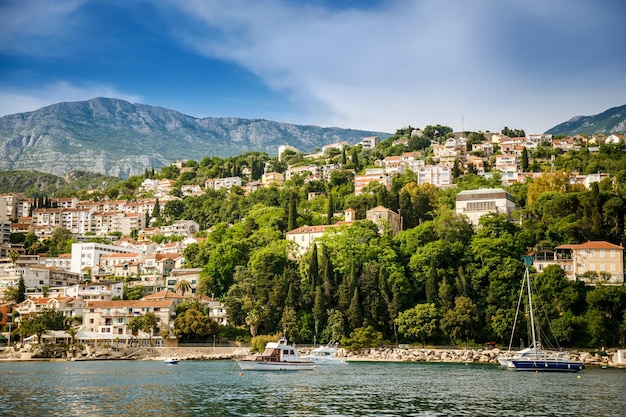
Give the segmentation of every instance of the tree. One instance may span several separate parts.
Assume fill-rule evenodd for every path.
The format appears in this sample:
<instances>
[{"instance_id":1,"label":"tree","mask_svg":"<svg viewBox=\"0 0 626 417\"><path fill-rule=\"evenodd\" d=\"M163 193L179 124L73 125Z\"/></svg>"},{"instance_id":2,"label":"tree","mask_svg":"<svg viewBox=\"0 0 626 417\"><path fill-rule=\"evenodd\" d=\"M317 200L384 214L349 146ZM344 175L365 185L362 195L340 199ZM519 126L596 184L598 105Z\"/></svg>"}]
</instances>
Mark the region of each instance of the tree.
<instances>
[{"instance_id":1,"label":"tree","mask_svg":"<svg viewBox=\"0 0 626 417\"><path fill-rule=\"evenodd\" d=\"M472 300L464 296L460 296L455 299L455 308L447 311L441 321L441 329L449 336L451 340L457 343L468 338L472 335L472 326L475 321L474 317L476 314L476 307L472 301Z\"/></svg>"},{"instance_id":2,"label":"tree","mask_svg":"<svg viewBox=\"0 0 626 417\"><path fill-rule=\"evenodd\" d=\"M411 339L416 339L421 341L424 347L429 339L435 335L438 329L439 317L438 311L433 303L418 304L414 307L405 311L401 312L396 320L398 327L398 332Z\"/></svg>"},{"instance_id":3,"label":"tree","mask_svg":"<svg viewBox=\"0 0 626 417\"><path fill-rule=\"evenodd\" d=\"M529 164L528 151L526 147L523 147L522 151L521 160L520 166L523 172L528 172L529 166Z\"/></svg>"},{"instance_id":4,"label":"tree","mask_svg":"<svg viewBox=\"0 0 626 417\"><path fill-rule=\"evenodd\" d=\"M188 308L177 315L174 324L174 332L177 337L184 341L199 341L204 339L209 335L217 333L218 327L219 325L204 312L200 308L199 303L191 304Z\"/></svg>"},{"instance_id":5,"label":"tree","mask_svg":"<svg viewBox=\"0 0 626 417\"><path fill-rule=\"evenodd\" d=\"M182 279L176 282L174 289L177 293L179 290L184 297L185 293L189 292L192 290L192 286L190 282L187 280Z\"/></svg>"},{"instance_id":6,"label":"tree","mask_svg":"<svg viewBox=\"0 0 626 417\"><path fill-rule=\"evenodd\" d=\"M160 216L160 205L158 197L155 201L155 204L153 210L151 214L152 218L158 219Z\"/></svg>"},{"instance_id":7,"label":"tree","mask_svg":"<svg viewBox=\"0 0 626 417\"><path fill-rule=\"evenodd\" d=\"M333 200L332 193L329 189L328 194L327 209L326 224L328 224L329 225L333 223L334 211Z\"/></svg>"},{"instance_id":8,"label":"tree","mask_svg":"<svg viewBox=\"0 0 626 417\"><path fill-rule=\"evenodd\" d=\"M253 337L257 335L257 332L260 319L259 314L257 310L251 310L247 315L245 319L245 324L249 327L250 331L250 333Z\"/></svg>"}]
</instances>

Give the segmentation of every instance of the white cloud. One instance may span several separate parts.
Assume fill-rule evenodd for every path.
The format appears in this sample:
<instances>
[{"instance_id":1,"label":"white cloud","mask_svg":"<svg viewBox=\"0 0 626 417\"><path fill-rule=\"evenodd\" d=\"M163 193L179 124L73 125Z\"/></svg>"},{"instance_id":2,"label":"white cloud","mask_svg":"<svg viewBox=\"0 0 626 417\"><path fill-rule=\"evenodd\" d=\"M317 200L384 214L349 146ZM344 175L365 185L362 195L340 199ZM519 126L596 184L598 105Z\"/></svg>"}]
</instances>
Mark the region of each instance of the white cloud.
<instances>
[{"instance_id":1,"label":"white cloud","mask_svg":"<svg viewBox=\"0 0 626 417\"><path fill-rule=\"evenodd\" d=\"M201 54L237 63L258 76L269 86L289 93L296 105L305 109L302 118L314 123L388 131L409 124L416 126L441 123L461 130L463 120L465 129L498 130L505 126L533 131L545 130L565 120L555 117L556 113L577 114L582 104L591 102L591 96L565 102L576 89L592 95L609 94L616 98L615 85L596 85L606 81L570 76L565 71L551 70L559 78L560 90L549 88L558 80L548 79L541 62L528 61L542 51L544 41L551 49L544 54L560 53L569 59L573 45L555 40L532 38L535 33L553 29L561 15L589 15L591 6L588 2L578 1L583 10L571 10L568 2L559 2L547 7L541 2L509 0L500 2L470 1L396 1L382 2L378 8L365 10L337 9L298 5L284 1L256 1L236 0L204 2L191 0L175 4L197 23L188 32L178 26L177 36ZM518 37L514 44L506 44L514 35ZM590 34L580 33L578 37L589 38ZM530 35L525 46L523 35Z\"/></svg>"},{"instance_id":2,"label":"white cloud","mask_svg":"<svg viewBox=\"0 0 626 417\"><path fill-rule=\"evenodd\" d=\"M65 81L58 81L58 82L45 86L39 89L26 91L0 91L0 115L5 115L23 112L29 112L42 107L60 102L79 101L88 100L97 97L106 97L123 99L133 103L142 102L142 97L138 95L130 94L119 91L110 86L104 85L98 85L78 86L72 85Z\"/></svg>"},{"instance_id":3,"label":"white cloud","mask_svg":"<svg viewBox=\"0 0 626 417\"><path fill-rule=\"evenodd\" d=\"M71 17L87 0L48 0L44 1L34 0L10 0L0 2L0 50L20 51L22 53L30 53L37 51L36 53L53 54L49 46L52 39L64 38L64 34L69 33L76 23Z\"/></svg>"}]
</instances>

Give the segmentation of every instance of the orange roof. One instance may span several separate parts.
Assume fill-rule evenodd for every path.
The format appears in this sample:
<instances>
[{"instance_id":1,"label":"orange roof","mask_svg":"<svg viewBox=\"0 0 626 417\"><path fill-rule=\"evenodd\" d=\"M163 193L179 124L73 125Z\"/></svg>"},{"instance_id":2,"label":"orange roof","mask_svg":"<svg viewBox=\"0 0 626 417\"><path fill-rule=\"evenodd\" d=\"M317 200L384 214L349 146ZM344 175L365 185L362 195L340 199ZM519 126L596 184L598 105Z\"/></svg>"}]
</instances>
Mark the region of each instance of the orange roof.
<instances>
[{"instance_id":1,"label":"orange roof","mask_svg":"<svg viewBox=\"0 0 626 417\"><path fill-rule=\"evenodd\" d=\"M135 308L158 307L168 307L172 304L172 300L159 300L157 299L147 300L123 300L101 301L89 301L85 304L85 308Z\"/></svg>"},{"instance_id":2,"label":"orange roof","mask_svg":"<svg viewBox=\"0 0 626 417\"><path fill-rule=\"evenodd\" d=\"M579 250L590 249L623 249L623 247L604 241L589 241L583 244L563 245L557 246L556 249L575 249Z\"/></svg>"},{"instance_id":3,"label":"orange roof","mask_svg":"<svg viewBox=\"0 0 626 417\"><path fill-rule=\"evenodd\" d=\"M338 225L335 224L334 225L330 225L310 226L303 226L287 232L287 234L292 234L313 233L322 233L328 228L334 228Z\"/></svg>"},{"instance_id":4,"label":"orange roof","mask_svg":"<svg viewBox=\"0 0 626 417\"><path fill-rule=\"evenodd\" d=\"M143 297L143 300L159 300L176 298L177 299L183 299L187 297L185 297L176 293L166 289Z\"/></svg>"}]
</instances>

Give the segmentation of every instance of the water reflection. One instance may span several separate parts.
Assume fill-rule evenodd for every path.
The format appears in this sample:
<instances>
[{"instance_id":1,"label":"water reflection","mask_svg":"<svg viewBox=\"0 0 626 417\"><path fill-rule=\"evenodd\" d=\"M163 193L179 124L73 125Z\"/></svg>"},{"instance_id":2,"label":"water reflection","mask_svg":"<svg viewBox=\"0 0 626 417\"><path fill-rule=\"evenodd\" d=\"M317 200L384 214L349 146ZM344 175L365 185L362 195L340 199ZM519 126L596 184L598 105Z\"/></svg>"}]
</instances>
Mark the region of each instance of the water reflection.
<instances>
[{"instance_id":1,"label":"water reflection","mask_svg":"<svg viewBox=\"0 0 626 417\"><path fill-rule=\"evenodd\" d=\"M589 369L580 374L550 374L516 373L493 366L446 364L394 363L353 363L339 369L319 369L309 372L247 372L242 375L232 362L183 362L177 366L164 366L161 362L93 362L0 363L0 416L147 416L355 416L476 416L499 415L536 416L622 416L626 403L621 391L626 381L626 371Z\"/></svg>"}]
</instances>

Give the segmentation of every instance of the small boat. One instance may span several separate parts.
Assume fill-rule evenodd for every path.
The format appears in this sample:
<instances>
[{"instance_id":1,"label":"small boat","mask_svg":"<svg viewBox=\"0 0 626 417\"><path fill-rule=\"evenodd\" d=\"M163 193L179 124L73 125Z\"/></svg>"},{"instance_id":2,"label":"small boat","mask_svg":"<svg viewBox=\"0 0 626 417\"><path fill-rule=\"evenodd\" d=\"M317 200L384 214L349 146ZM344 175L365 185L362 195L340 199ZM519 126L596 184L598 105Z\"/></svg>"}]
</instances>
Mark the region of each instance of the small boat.
<instances>
[{"instance_id":1,"label":"small boat","mask_svg":"<svg viewBox=\"0 0 626 417\"><path fill-rule=\"evenodd\" d=\"M312 370L316 367L312 361L304 360L299 358L296 348L288 344L286 338L282 338L275 342L268 342L263 353L259 355L255 355L244 359L237 360L237 363L242 370L272 370L277 371L290 370Z\"/></svg>"},{"instance_id":2,"label":"small boat","mask_svg":"<svg viewBox=\"0 0 626 417\"><path fill-rule=\"evenodd\" d=\"M312 362L316 365L346 365L347 363L346 359L341 357L337 357L338 350L331 346L327 345L312 350L310 354L302 357L303 360L308 360Z\"/></svg>"},{"instance_id":3,"label":"small boat","mask_svg":"<svg viewBox=\"0 0 626 417\"><path fill-rule=\"evenodd\" d=\"M165 364L172 365L177 364L179 363L179 359L174 357L170 357L172 358L166 358L164 361Z\"/></svg>"},{"instance_id":4,"label":"small boat","mask_svg":"<svg viewBox=\"0 0 626 417\"><path fill-rule=\"evenodd\" d=\"M578 372L585 368L584 364L580 361L569 359L567 352L546 352L541 349L541 344L537 339L538 328L536 329L532 299L530 276L529 271L527 266L525 273L525 281L527 288L529 306L530 326L532 338L532 343L531 348L523 353L520 351L521 356L512 358L511 357L510 362L516 371L543 371L570 372Z\"/></svg>"}]
</instances>

